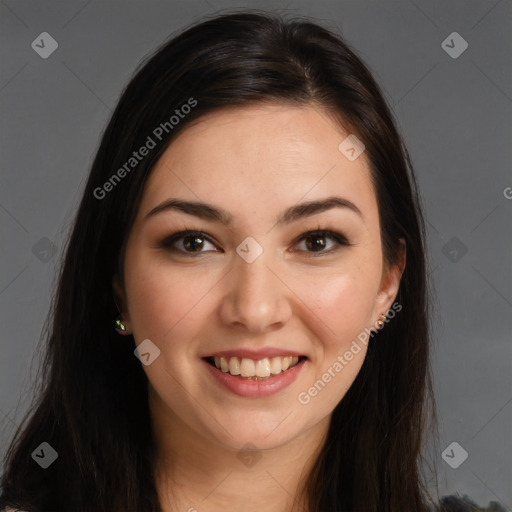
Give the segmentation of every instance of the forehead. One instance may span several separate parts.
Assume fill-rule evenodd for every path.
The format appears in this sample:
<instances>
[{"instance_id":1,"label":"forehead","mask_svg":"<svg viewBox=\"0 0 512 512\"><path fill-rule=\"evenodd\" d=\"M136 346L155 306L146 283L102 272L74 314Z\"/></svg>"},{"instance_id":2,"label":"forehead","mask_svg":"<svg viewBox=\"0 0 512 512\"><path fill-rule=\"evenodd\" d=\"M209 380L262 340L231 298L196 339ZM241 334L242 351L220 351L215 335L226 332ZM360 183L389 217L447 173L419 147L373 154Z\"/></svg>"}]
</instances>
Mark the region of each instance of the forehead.
<instances>
[{"instance_id":1,"label":"forehead","mask_svg":"<svg viewBox=\"0 0 512 512\"><path fill-rule=\"evenodd\" d=\"M320 108L267 104L226 109L208 114L186 128L171 143L155 166L148 180L141 207L142 214L170 196L219 203L223 206L244 207L254 210L265 204L287 204L305 200L312 200L339 193L363 204L362 208L370 208L375 200L365 153L352 162L338 148L350 133Z\"/></svg>"}]
</instances>

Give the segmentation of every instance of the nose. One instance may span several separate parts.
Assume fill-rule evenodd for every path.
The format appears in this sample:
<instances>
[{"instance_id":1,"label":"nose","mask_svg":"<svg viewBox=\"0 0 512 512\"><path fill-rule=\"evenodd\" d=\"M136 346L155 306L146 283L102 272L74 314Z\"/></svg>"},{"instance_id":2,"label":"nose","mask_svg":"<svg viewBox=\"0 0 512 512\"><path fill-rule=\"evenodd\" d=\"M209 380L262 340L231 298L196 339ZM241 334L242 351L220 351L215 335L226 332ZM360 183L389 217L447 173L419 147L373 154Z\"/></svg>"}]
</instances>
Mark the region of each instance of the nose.
<instances>
[{"instance_id":1,"label":"nose","mask_svg":"<svg viewBox=\"0 0 512 512\"><path fill-rule=\"evenodd\" d=\"M292 306L290 302L290 297L292 293L279 273L269 266L268 258L265 251L254 262L248 263L236 254L232 270L226 278L225 285L227 290L221 301L219 312L221 319L224 324L247 332L258 333L270 332L283 327L290 320L292 313Z\"/></svg>"}]
</instances>

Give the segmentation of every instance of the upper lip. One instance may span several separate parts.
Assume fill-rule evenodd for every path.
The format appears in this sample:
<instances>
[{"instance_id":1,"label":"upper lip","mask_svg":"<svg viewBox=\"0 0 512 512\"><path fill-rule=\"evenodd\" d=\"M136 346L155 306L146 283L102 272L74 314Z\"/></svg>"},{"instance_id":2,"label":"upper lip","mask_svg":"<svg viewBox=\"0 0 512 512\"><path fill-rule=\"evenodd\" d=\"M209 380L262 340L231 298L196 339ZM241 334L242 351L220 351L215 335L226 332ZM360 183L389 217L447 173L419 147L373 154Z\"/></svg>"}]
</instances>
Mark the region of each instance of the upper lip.
<instances>
[{"instance_id":1,"label":"upper lip","mask_svg":"<svg viewBox=\"0 0 512 512\"><path fill-rule=\"evenodd\" d=\"M256 360L260 360L265 358L293 356L304 356L304 354L296 351L273 347L268 347L256 350L252 349L243 349L219 350L202 356L203 358L214 357L223 357L227 358L231 357L246 358Z\"/></svg>"}]
</instances>

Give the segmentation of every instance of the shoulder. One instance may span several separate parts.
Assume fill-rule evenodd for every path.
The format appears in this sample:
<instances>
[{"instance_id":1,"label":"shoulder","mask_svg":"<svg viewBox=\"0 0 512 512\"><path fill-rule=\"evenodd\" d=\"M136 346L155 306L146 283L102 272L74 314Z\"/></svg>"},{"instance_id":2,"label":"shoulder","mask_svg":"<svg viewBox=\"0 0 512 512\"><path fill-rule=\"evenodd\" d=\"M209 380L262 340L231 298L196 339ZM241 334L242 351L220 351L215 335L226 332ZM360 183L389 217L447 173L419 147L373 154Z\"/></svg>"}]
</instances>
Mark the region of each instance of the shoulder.
<instances>
[{"instance_id":1,"label":"shoulder","mask_svg":"<svg viewBox=\"0 0 512 512\"><path fill-rule=\"evenodd\" d=\"M440 505L439 512L507 512L505 508L498 502L492 501L486 506L481 506L466 495L462 496L458 495L449 495L443 497L440 501Z\"/></svg>"}]
</instances>

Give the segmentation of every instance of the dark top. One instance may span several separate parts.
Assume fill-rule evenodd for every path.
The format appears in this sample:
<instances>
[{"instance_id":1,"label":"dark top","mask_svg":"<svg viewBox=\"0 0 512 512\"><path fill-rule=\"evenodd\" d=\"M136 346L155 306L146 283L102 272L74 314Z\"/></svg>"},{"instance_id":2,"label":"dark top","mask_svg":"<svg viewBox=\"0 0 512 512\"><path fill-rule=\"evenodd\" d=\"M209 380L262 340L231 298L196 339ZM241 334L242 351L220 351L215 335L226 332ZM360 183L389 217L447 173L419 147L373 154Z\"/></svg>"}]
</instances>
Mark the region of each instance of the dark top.
<instances>
[{"instance_id":1,"label":"dark top","mask_svg":"<svg viewBox=\"0 0 512 512\"><path fill-rule=\"evenodd\" d=\"M467 496L453 495L443 497L440 501L440 508L439 512L507 512L507 510L499 503L495 501L490 502L487 507L479 506Z\"/></svg>"}]
</instances>

